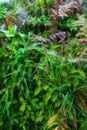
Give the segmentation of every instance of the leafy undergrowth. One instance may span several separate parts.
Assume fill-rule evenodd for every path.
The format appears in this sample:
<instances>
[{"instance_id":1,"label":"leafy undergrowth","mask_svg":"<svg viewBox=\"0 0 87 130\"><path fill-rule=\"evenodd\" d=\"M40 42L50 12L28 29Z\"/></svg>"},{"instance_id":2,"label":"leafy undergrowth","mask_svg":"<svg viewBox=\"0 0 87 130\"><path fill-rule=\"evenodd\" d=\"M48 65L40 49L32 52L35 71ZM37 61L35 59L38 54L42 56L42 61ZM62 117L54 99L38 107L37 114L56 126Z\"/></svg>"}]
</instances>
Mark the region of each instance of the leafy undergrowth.
<instances>
[{"instance_id":1,"label":"leafy undergrowth","mask_svg":"<svg viewBox=\"0 0 87 130\"><path fill-rule=\"evenodd\" d=\"M80 12L81 8L76 1L67 2L59 1L54 2L49 0L45 1L39 0L41 1L29 2L12 2L9 4L5 3L0 5L0 130L37 130L87 130L87 74L87 38L86 34L87 28L86 11L83 13Z\"/></svg>"}]
</instances>

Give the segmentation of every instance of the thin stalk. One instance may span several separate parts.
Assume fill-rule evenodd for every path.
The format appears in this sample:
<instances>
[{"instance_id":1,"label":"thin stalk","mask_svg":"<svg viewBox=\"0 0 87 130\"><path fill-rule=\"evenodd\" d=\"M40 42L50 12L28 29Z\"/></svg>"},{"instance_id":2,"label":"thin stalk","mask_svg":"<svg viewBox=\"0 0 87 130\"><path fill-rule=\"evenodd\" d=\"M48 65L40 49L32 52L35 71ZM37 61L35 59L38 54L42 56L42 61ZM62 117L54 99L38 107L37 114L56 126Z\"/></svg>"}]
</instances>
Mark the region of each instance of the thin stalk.
<instances>
[{"instance_id":1,"label":"thin stalk","mask_svg":"<svg viewBox=\"0 0 87 130\"><path fill-rule=\"evenodd\" d=\"M60 4L61 0L57 0L56 5L56 10L55 8L56 12L56 28L58 31L58 21L59 9Z\"/></svg>"}]
</instances>

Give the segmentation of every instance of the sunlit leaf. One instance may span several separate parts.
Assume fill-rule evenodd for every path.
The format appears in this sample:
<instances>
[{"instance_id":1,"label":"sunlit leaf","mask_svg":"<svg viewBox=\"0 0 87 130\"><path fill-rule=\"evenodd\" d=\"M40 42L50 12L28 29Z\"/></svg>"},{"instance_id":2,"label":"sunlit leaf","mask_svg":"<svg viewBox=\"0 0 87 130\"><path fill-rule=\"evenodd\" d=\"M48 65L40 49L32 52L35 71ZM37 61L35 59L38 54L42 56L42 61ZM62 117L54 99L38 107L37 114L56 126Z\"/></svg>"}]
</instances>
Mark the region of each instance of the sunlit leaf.
<instances>
[{"instance_id":1,"label":"sunlit leaf","mask_svg":"<svg viewBox=\"0 0 87 130\"><path fill-rule=\"evenodd\" d=\"M24 112L26 107L26 103L25 102L21 105L20 110L20 111Z\"/></svg>"},{"instance_id":2,"label":"sunlit leaf","mask_svg":"<svg viewBox=\"0 0 87 130\"><path fill-rule=\"evenodd\" d=\"M35 89L34 94L36 97L40 92L42 90L41 86L39 86Z\"/></svg>"},{"instance_id":3,"label":"sunlit leaf","mask_svg":"<svg viewBox=\"0 0 87 130\"><path fill-rule=\"evenodd\" d=\"M47 92L45 98L45 100L46 104L47 104L51 97L51 92Z\"/></svg>"}]
</instances>

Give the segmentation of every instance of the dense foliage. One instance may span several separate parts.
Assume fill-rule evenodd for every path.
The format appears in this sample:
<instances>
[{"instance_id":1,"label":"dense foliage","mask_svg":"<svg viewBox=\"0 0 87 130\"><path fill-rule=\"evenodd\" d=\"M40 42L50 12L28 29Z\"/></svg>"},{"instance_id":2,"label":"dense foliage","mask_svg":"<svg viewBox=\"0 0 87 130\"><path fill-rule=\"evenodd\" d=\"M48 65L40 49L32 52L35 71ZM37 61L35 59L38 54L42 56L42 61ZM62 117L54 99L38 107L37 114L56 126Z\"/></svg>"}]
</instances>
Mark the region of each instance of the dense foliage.
<instances>
[{"instance_id":1,"label":"dense foliage","mask_svg":"<svg viewBox=\"0 0 87 130\"><path fill-rule=\"evenodd\" d=\"M86 10L81 7L77 1L73 1L53 0L40 0L32 2L26 1L27 2L22 1L18 2L4 3L0 4L0 130L38 130L87 130L87 73L87 14Z\"/></svg>"}]
</instances>

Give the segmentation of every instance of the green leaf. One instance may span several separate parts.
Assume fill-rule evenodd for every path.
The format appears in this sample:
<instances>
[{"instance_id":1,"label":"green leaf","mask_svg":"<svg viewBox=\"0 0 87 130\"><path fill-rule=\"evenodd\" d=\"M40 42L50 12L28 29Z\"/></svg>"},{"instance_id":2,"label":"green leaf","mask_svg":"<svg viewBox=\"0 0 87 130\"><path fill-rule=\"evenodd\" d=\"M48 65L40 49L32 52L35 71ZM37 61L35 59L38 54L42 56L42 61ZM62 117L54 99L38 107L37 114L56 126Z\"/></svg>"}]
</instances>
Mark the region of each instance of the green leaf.
<instances>
[{"instance_id":1,"label":"green leaf","mask_svg":"<svg viewBox=\"0 0 87 130\"><path fill-rule=\"evenodd\" d=\"M73 69L72 68L71 73L77 73L79 71L75 69Z\"/></svg>"},{"instance_id":2,"label":"green leaf","mask_svg":"<svg viewBox=\"0 0 87 130\"><path fill-rule=\"evenodd\" d=\"M84 71L80 70L78 71L82 77L86 78L86 75Z\"/></svg>"},{"instance_id":3,"label":"green leaf","mask_svg":"<svg viewBox=\"0 0 87 130\"><path fill-rule=\"evenodd\" d=\"M19 32L18 35L22 38L26 37L25 36L25 34Z\"/></svg>"},{"instance_id":4,"label":"green leaf","mask_svg":"<svg viewBox=\"0 0 87 130\"><path fill-rule=\"evenodd\" d=\"M51 92L47 92L45 98L45 100L46 104L47 104L51 97Z\"/></svg>"},{"instance_id":5,"label":"green leaf","mask_svg":"<svg viewBox=\"0 0 87 130\"><path fill-rule=\"evenodd\" d=\"M0 126L4 125L3 124L2 120L1 122L0 120Z\"/></svg>"},{"instance_id":6,"label":"green leaf","mask_svg":"<svg viewBox=\"0 0 87 130\"><path fill-rule=\"evenodd\" d=\"M45 90L46 90L50 87L48 85L44 85L43 88Z\"/></svg>"},{"instance_id":7,"label":"green leaf","mask_svg":"<svg viewBox=\"0 0 87 130\"><path fill-rule=\"evenodd\" d=\"M52 115L48 121L47 124L48 129L49 129L54 126L57 125L58 125L58 115L56 114L54 115Z\"/></svg>"},{"instance_id":8,"label":"green leaf","mask_svg":"<svg viewBox=\"0 0 87 130\"><path fill-rule=\"evenodd\" d=\"M38 95L42 89L39 85L35 90L34 92L34 96Z\"/></svg>"},{"instance_id":9,"label":"green leaf","mask_svg":"<svg viewBox=\"0 0 87 130\"><path fill-rule=\"evenodd\" d=\"M4 34L7 38L12 37L16 36L14 35L16 34L12 34L5 30L0 30L3 34L4 32Z\"/></svg>"},{"instance_id":10,"label":"green leaf","mask_svg":"<svg viewBox=\"0 0 87 130\"><path fill-rule=\"evenodd\" d=\"M21 105L20 110L20 111L24 112L26 107L26 103L25 102Z\"/></svg>"},{"instance_id":11,"label":"green leaf","mask_svg":"<svg viewBox=\"0 0 87 130\"><path fill-rule=\"evenodd\" d=\"M78 79L74 79L73 83L74 87L77 87L79 83L79 80Z\"/></svg>"},{"instance_id":12,"label":"green leaf","mask_svg":"<svg viewBox=\"0 0 87 130\"><path fill-rule=\"evenodd\" d=\"M37 119L36 117L36 122L41 122L43 119L43 115L38 115Z\"/></svg>"},{"instance_id":13,"label":"green leaf","mask_svg":"<svg viewBox=\"0 0 87 130\"><path fill-rule=\"evenodd\" d=\"M19 123L18 119L14 118L14 123Z\"/></svg>"},{"instance_id":14,"label":"green leaf","mask_svg":"<svg viewBox=\"0 0 87 130\"><path fill-rule=\"evenodd\" d=\"M61 47L61 45L53 45L51 48L51 50L54 50L58 48L59 47Z\"/></svg>"},{"instance_id":15,"label":"green leaf","mask_svg":"<svg viewBox=\"0 0 87 130\"><path fill-rule=\"evenodd\" d=\"M31 106L29 105L28 104L27 108L30 112L31 110Z\"/></svg>"},{"instance_id":16,"label":"green leaf","mask_svg":"<svg viewBox=\"0 0 87 130\"><path fill-rule=\"evenodd\" d=\"M41 81L39 79L37 83L40 88L41 85Z\"/></svg>"},{"instance_id":17,"label":"green leaf","mask_svg":"<svg viewBox=\"0 0 87 130\"><path fill-rule=\"evenodd\" d=\"M55 102L58 96L58 94L54 93L52 96L52 101Z\"/></svg>"},{"instance_id":18,"label":"green leaf","mask_svg":"<svg viewBox=\"0 0 87 130\"><path fill-rule=\"evenodd\" d=\"M87 130L87 121L85 121L81 123L80 130Z\"/></svg>"},{"instance_id":19,"label":"green leaf","mask_svg":"<svg viewBox=\"0 0 87 130\"><path fill-rule=\"evenodd\" d=\"M70 71L72 72L70 73L79 73L82 77L86 78L86 76L85 72L81 70L74 69Z\"/></svg>"}]
</instances>

